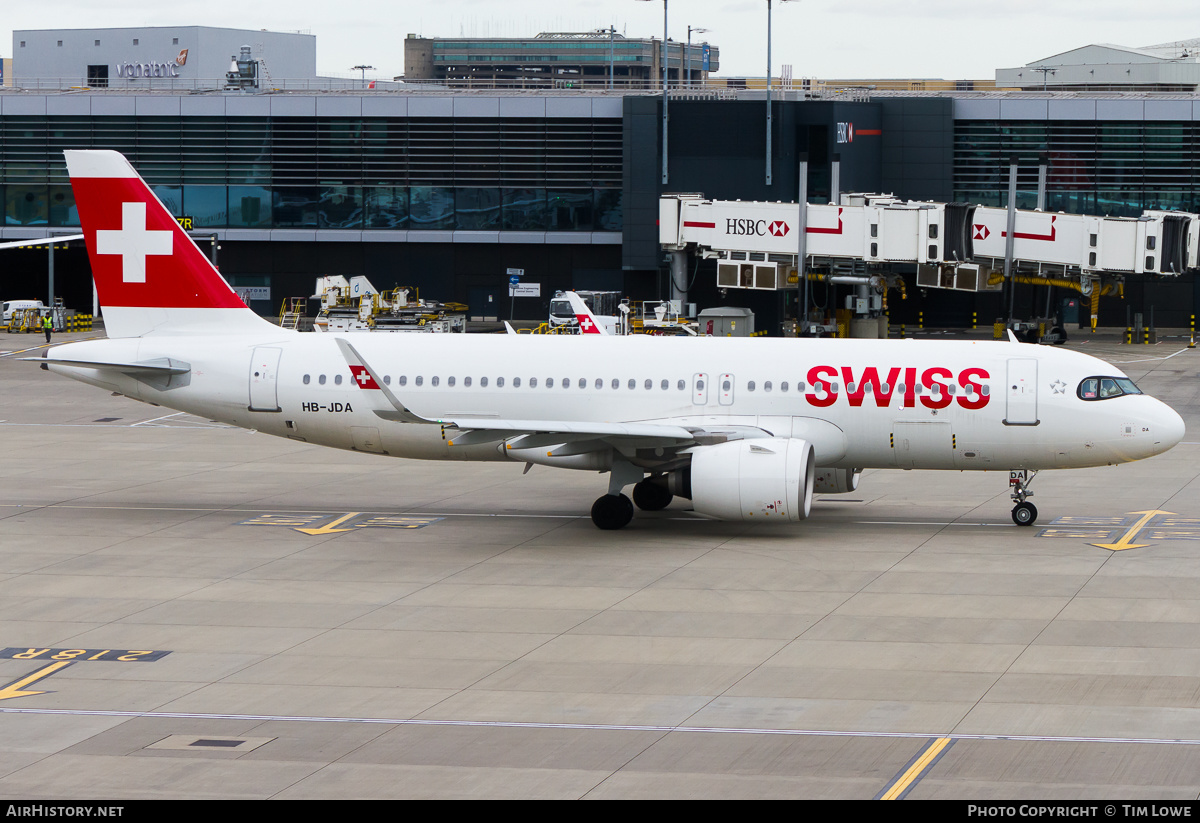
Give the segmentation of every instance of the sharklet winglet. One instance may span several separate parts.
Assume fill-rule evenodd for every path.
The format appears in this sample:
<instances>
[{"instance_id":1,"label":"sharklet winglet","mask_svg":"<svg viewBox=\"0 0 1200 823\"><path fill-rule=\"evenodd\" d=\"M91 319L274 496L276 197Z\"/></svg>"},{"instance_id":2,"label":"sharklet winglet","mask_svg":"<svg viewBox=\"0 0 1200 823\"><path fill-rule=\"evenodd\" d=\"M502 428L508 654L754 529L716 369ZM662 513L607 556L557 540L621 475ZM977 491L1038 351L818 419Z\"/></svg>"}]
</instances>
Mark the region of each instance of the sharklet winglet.
<instances>
[{"instance_id":1,"label":"sharklet winglet","mask_svg":"<svg viewBox=\"0 0 1200 823\"><path fill-rule=\"evenodd\" d=\"M441 422L424 418L412 412L395 396L379 374L370 366L356 349L345 338L337 337L336 342L343 355L349 364L364 368L376 386L382 393L395 410L394 413L376 411L376 415L384 419L395 420L405 423L435 425Z\"/></svg>"}]
</instances>

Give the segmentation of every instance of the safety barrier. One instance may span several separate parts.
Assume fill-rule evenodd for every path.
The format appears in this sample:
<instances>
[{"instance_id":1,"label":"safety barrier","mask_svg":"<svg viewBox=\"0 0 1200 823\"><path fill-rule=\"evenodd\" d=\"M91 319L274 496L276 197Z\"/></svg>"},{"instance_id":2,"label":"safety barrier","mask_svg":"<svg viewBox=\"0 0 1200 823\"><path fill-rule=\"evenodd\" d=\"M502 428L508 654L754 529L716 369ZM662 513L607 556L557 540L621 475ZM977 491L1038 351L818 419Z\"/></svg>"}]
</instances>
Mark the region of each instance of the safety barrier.
<instances>
[{"instance_id":1,"label":"safety barrier","mask_svg":"<svg viewBox=\"0 0 1200 823\"><path fill-rule=\"evenodd\" d=\"M44 330L44 318L38 309L23 309L14 312L8 324L4 328L10 333L37 333ZM93 330L94 316L89 314L75 314L68 317L52 329L56 332L88 332Z\"/></svg>"}]
</instances>

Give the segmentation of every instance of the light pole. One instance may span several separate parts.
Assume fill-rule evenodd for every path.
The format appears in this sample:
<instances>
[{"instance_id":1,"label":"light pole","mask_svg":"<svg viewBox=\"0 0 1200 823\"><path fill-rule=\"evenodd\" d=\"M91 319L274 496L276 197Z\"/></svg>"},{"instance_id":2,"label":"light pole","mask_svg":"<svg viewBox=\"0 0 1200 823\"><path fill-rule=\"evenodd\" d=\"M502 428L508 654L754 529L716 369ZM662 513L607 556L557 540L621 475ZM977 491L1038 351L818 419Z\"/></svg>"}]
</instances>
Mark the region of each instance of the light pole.
<instances>
[{"instance_id":1,"label":"light pole","mask_svg":"<svg viewBox=\"0 0 1200 823\"><path fill-rule=\"evenodd\" d=\"M772 85L772 73L771 54L772 38L771 34L772 0L767 0L767 74L766 137L766 158L765 181L766 185L772 185L772 104L773 100ZM780 0L781 3L792 2L792 0Z\"/></svg>"},{"instance_id":2,"label":"light pole","mask_svg":"<svg viewBox=\"0 0 1200 823\"><path fill-rule=\"evenodd\" d=\"M597 32L608 35L610 48L610 58L608 88L610 90L614 89L615 69L615 48L614 43L615 27L611 25L606 29L598 29Z\"/></svg>"},{"instance_id":3,"label":"light pole","mask_svg":"<svg viewBox=\"0 0 1200 823\"><path fill-rule=\"evenodd\" d=\"M365 70L374 70L375 67L368 65L357 65L353 67L352 66L352 70L360 70L362 79L363 86L365 89Z\"/></svg>"},{"instance_id":4,"label":"light pole","mask_svg":"<svg viewBox=\"0 0 1200 823\"><path fill-rule=\"evenodd\" d=\"M1056 74L1056 70L1046 67L1033 67L1032 71L1043 73L1043 91L1047 92L1047 76Z\"/></svg>"},{"instance_id":5,"label":"light pole","mask_svg":"<svg viewBox=\"0 0 1200 823\"><path fill-rule=\"evenodd\" d=\"M664 33L662 49L662 90L663 94L662 107L662 166L661 183L668 184L668 98L667 92L668 80L668 0L663 0L664 12ZM639 0L643 2L652 2L652 0Z\"/></svg>"},{"instance_id":6,"label":"light pole","mask_svg":"<svg viewBox=\"0 0 1200 823\"><path fill-rule=\"evenodd\" d=\"M701 27L693 27L688 25L688 33L686 55L685 61L686 67L687 84L690 88L692 79L692 65L690 56L691 42L691 35L695 33L699 34L711 32L709 29Z\"/></svg>"}]
</instances>

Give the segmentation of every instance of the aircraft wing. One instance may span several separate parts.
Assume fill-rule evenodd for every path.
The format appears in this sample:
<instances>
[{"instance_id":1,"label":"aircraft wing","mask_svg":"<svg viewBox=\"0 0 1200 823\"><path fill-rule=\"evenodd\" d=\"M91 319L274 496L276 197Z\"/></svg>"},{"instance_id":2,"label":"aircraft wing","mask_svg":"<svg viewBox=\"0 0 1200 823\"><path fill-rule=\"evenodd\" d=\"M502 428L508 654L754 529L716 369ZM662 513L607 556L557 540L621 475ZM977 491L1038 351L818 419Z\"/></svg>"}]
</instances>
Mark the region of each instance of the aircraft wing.
<instances>
[{"instance_id":1,"label":"aircraft wing","mask_svg":"<svg viewBox=\"0 0 1200 823\"><path fill-rule=\"evenodd\" d=\"M508 448L519 449L558 446L556 453L583 453L613 446L619 450L662 447L673 452L694 446L734 440L768 438L774 435L755 426L720 426L712 429L661 422L619 422L505 419L457 417L450 419L438 419L423 421L441 425L444 437L451 447L485 444L508 440ZM376 409L375 414L382 419L408 423L399 412Z\"/></svg>"},{"instance_id":2,"label":"aircraft wing","mask_svg":"<svg viewBox=\"0 0 1200 823\"><path fill-rule=\"evenodd\" d=\"M349 341L338 337L337 343L358 385L363 389L379 391L392 408L372 410L379 419L406 424L439 425L450 446L478 445L511 439L508 448L535 448L547 446L561 446L576 454L608 447L629 449L663 447L675 451L695 445L738 439L764 438L773 436L759 427L722 425L710 430L706 427L677 425L669 422L617 422L481 418L458 415L448 418L432 418L419 415L398 398Z\"/></svg>"},{"instance_id":3,"label":"aircraft wing","mask_svg":"<svg viewBox=\"0 0 1200 823\"><path fill-rule=\"evenodd\" d=\"M589 439L622 439L666 441L674 445L681 445L695 441L695 434L685 427L665 424L643 423L609 423L585 421L520 420L456 418L452 420L439 421L447 431L446 436L451 446L520 437L520 448L530 448L545 445L554 445ZM457 436L452 430L463 432ZM464 436L469 443L463 442Z\"/></svg>"}]
</instances>

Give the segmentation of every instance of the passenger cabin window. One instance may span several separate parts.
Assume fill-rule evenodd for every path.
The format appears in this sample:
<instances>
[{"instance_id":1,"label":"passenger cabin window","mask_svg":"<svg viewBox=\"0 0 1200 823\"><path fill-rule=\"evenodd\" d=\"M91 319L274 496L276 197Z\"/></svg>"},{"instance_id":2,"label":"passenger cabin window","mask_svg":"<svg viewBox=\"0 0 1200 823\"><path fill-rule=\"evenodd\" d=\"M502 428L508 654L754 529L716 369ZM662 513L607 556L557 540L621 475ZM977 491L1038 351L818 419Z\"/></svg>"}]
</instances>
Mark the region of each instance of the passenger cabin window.
<instances>
[{"instance_id":1,"label":"passenger cabin window","mask_svg":"<svg viewBox=\"0 0 1200 823\"><path fill-rule=\"evenodd\" d=\"M1086 378L1080 383L1077 393L1082 400L1103 400L1126 395L1136 395L1142 393L1130 379L1121 377L1104 377L1099 376Z\"/></svg>"}]
</instances>

